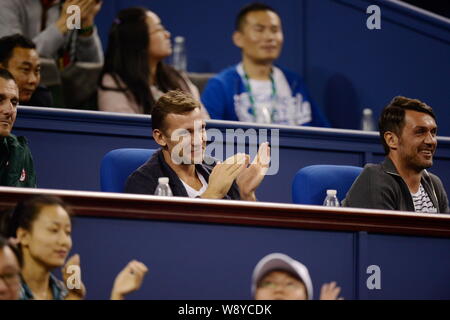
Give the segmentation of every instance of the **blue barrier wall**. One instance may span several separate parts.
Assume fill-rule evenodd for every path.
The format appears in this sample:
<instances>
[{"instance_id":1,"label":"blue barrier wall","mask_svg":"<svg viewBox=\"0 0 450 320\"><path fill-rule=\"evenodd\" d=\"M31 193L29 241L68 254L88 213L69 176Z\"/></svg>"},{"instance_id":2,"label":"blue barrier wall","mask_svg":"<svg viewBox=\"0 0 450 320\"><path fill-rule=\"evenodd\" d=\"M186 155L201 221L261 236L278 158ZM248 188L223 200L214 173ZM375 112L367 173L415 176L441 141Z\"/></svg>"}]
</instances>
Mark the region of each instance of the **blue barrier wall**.
<instances>
[{"instance_id":1,"label":"blue barrier wall","mask_svg":"<svg viewBox=\"0 0 450 320\"><path fill-rule=\"evenodd\" d=\"M127 115L27 107L19 107L18 115L13 134L27 136L34 157L39 187L44 188L100 191L100 164L103 157L108 151L119 148L154 148L158 146L151 137L151 117ZM363 166L366 162L380 162L383 158L383 152L377 133L369 133L353 130L325 129L285 126L279 130L279 148L275 147L275 138L270 134L271 130L276 130L276 126L253 126L239 122L207 121L207 129L214 129L223 134L229 129L255 130L255 135L249 135L250 139L241 142L228 137L223 147L248 147L252 136L256 142L258 135L266 130L268 140L272 142L272 159L274 163L278 161L279 169L277 174L266 177L257 192L258 199L263 201L291 203L291 183L296 172L304 166L316 164L329 164ZM450 187L450 138L438 137L439 145L434 159L434 165L430 171L440 176L449 195ZM345 195L337 195L341 200ZM222 140L216 140L220 144Z\"/></svg>"},{"instance_id":2,"label":"blue barrier wall","mask_svg":"<svg viewBox=\"0 0 450 320\"><path fill-rule=\"evenodd\" d=\"M82 279L88 290L87 299L108 299L114 278L129 261L136 259L146 264L149 272L141 289L127 299L177 299L181 300L204 299L251 299L251 274L257 262L271 252L282 252L304 263L309 270L313 283L315 300L319 297L321 284L335 280L342 289L341 295L347 299L450 299L450 215L419 215L412 213L344 208L327 208L319 206L284 205L218 200L209 200L53 190L41 190L2 187L0 191L0 210L13 207L17 202L35 194L50 194L60 196L75 213L72 230L73 246L70 255L79 254L81 258ZM374 274L370 267L378 268L376 275L380 287L372 288Z\"/></svg>"},{"instance_id":3,"label":"blue barrier wall","mask_svg":"<svg viewBox=\"0 0 450 320\"><path fill-rule=\"evenodd\" d=\"M358 294L360 299L396 299L400 296L404 299L433 299L433 297L449 295L450 281L448 277L450 265L450 256L449 251L450 239L439 239L413 236L383 235L360 232L358 239L359 254L358 262L362 266L360 278L358 282L359 288ZM368 290L365 280L370 276L363 270L371 265L378 265L382 275L381 290Z\"/></svg>"},{"instance_id":4,"label":"blue barrier wall","mask_svg":"<svg viewBox=\"0 0 450 320\"><path fill-rule=\"evenodd\" d=\"M446 136L450 135L448 112L450 105L450 92L448 88L450 69L450 20L433 18L385 1L353 1L347 0L321 1L308 1L306 16L308 20L306 34L306 69L305 73L312 95L325 110L334 127L349 128L358 128L362 108L373 108L376 119L383 108L396 94L419 99L426 102L434 108L440 125L440 134ZM381 30L368 30L365 26L367 15L365 11L370 4L378 4L381 9Z\"/></svg>"},{"instance_id":5,"label":"blue barrier wall","mask_svg":"<svg viewBox=\"0 0 450 320\"><path fill-rule=\"evenodd\" d=\"M131 260L136 258L149 266L149 273L140 291L130 295L128 299L251 299L250 285L253 268L262 257L273 252L283 252L303 262L309 269L313 283L315 300L319 297L321 284L335 280L342 289L341 295L346 299L450 299L450 280L448 271L450 267L450 238L440 238L375 234L363 232L340 232L223 225L123 219L78 217L75 221L73 234L74 240L73 252L81 255L83 280L88 289L88 299L108 299L115 275ZM380 268L381 290L370 290L367 286L367 279L372 275L366 268L374 264Z\"/></svg>"},{"instance_id":6,"label":"blue barrier wall","mask_svg":"<svg viewBox=\"0 0 450 320\"><path fill-rule=\"evenodd\" d=\"M80 253L84 281L88 289L88 299L105 299L109 297L114 277L130 260L137 259L145 263L150 271L141 290L134 294L130 295L129 299L231 299L251 299L250 285L253 268L262 257L272 252L283 252L300 260L309 267L314 284L315 297L318 297L322 283L336 280L343 288L342 295L348 299L355 299L353 233L326 232L285 229L165 222L159 222L116 219L77 218L74 225L74 247L72 252ZM332 264L324 263L333 260Z\"/></svg>"},{"instance_id":7,"label":"blue barrier wall","mask_svg":"<svg viewBox=\"0 0 450 320\"><path fill-rule=\"evenodd\" d=\"M362 109L368 107L373 109L376 118L384 106L396 95L403 95L423 100L435 109L440 123L440 135L450 136L447 111L450 106L450 92L448 88L450 69L450 20L416 10L412 7L384 0L269 0L265 2L278 10L283 20L285 36L285 46L279 63L303 75L314 99L327 114L334 128L359 128ZM189 70L199 72L218 72L225 67L236 63L240 57L240 53L231 40L235 15L247 1L234 1L216 0L213 5L207 0L191 1L188 7L182 0L154 1L135 0L129 1L110 0L105 2L103 10L97 20L100 33L105 45L109 27L116 12L122 8L134 5L146 6L157 12L174 36L181 35L186 36L189 59ZM366 21L369 16L366 12L367 6L377 4L381 10L381 30L367 30Z\"/></svg>"}]
</instances>

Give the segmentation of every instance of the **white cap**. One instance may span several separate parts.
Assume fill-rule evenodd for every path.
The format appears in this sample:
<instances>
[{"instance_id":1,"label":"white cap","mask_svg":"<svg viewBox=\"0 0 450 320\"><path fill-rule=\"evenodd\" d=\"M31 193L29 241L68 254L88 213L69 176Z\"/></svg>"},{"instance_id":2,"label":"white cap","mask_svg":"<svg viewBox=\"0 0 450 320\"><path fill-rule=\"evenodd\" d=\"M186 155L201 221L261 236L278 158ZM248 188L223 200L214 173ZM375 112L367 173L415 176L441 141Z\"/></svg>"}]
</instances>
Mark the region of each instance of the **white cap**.
<instances>
[{"instance_id":1,"label":"white cap","mask_svg":"<svg viewBox=\"0 0 450 320\"><path fill-rule=\"evenodd\" d=\"M174 39L175 43L185 42L184 41L184 37L182 36L176 36Z\"/></svg>"},{"instance_id":2,"label":"white cap","mask_svg":"<svg viewBox=\"0 0 450 320\"><path fill-rule=\"evenodd\" d=\"M162 177L158 178L158 183L161 184L168 184L169 182L169 178L167 177Z\"/></svg>"},{"instance_id":3,"label":"white cap","mask_svg":"<svg viewBox=\"0 0 450 320\"><path fill-rule=\"evenodd\" d=\"M308 270L305 265L299 262L284 254L280 253L271 253L260 260L256 266L253 272L252 279L252 286L251 288L253 297L254 297L256 290L257 285L261 278L265 276L268 272L275 270L283 270L292 273L300 278L303 282L306 288L308 299L312 301L313 295L313 288L311 279Z\"/></svg>"},{"instance_id":4,"label":"white cap","mask_svg":"<svg viewBox=\"0 0 450 320\"><path fill-rule=\"evenodd\" d=\"M328 189L327 191L327 195L334 196L337 194L337 190L332 189Z\"/></svg>"},{"instance_id":5,"label":"white cap","mask_svg":"<svg viewBox=\"0 0 450 320\"><path fill-rule=\"evenodd\" d=\"M373 112L372 111L370 108L367 108L363 109L363 115L368 115L366 116L371 115L372 115Z\"/></svg>"}]
</instances>

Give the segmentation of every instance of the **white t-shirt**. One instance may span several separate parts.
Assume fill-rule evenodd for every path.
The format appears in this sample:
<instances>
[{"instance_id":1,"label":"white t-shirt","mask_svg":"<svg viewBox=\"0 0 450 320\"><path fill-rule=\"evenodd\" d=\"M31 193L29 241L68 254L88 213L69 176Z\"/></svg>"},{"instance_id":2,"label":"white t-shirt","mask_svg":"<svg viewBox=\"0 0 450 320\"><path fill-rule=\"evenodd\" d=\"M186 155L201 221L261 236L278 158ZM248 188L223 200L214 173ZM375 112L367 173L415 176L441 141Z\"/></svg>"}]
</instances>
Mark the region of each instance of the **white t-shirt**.
<instances>
[{"instance_id":1,"label":"white t-shirt","mask_svg":"<svg viewBox=\"0 0 450 320\"><path fill-rule=\"evenodd\" d=\"M292 90L282 70L273 65L272 74L276 92L276 96L273 96L272 80L257 80L249 79L249 83L251 90L251 95L254 100L254 106L251 100L249 92L245 91L234 96L235 111L238 118L241 121L261 123L274 123L288 125L300 125L312 121L312 112L310 102L304 99L302 95L299 93L292 97ZM247 81L242 63L240 63L236 69L244 84Z\"/></svg>"},{"instance_id":2,"label":"white t-shirt","mask_svg":"<svg viewBox=\"0 0 450 320\"><path fill-rule=\"evenodd\" d=\"M421 183L419 189L417 193L411 193L412 198L414 203L415 211L415 212L420 213L437 213L437 209L434 206L427 193L423 187Z\"/></svg>"},{"instance_id":3,"label":"white t-shirt","mask_svg":"<svg viewBox=\"0 0 450 320\"><path fill-rule=\"evenodd\" d=\"M272 87L272 82L269 80L256 80L250 79L249 81L252 91L253 96L255 101L255 123L272 123L271 117L273 106Z\"/></svg>"},{"instance_id":4,"label":"white t-shirt","mask_svg":"<svg viewBox=\"0 0 450 320\"><path fill-rule=\"evenodd\" d=\"M186 183L181 179L180 179L184 186L190 198L195 198L198 196L202 195L206 190L208 186L208 184L203 176L196 171L196 173L202 184L202 185L201 189L197 191Z\"/></svg>"}]
</instances>

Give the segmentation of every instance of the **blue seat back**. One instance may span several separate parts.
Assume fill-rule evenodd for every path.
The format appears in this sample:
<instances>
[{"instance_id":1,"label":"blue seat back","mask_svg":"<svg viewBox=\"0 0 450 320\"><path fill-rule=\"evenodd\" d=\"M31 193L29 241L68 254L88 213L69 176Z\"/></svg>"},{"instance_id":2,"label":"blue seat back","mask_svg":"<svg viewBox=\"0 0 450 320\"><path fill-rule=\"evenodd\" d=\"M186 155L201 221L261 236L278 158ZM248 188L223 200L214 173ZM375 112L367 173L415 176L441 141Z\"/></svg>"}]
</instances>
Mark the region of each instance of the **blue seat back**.
<instances>
[{"instance_id":1,"label":"blue seat back","mask_svg":"<svg viewBox=\"0 0 450 320\"><path fill-rule=\"evenodd\" d=\"M106 192L124 192L125 183L129 175L148 160L156 150L152 149L123 148L110 151L103 158L101 164L101 171L100 175L101 181L101 191Z\"/></svg>"},{"instance_id":2,"label":"blue seat back","mask_svg":"<svg viewBox=\"0 0 450 320\"><path fill-rule=\"evenodd\" d=\"M354 181L362 171L362 167L334 165L312 165L300 169L295 176L292 185L292 199L294 203L301 204L322 205L325 198L327 189L336 189L339 201L343 200Z\"/></svg>"}]
</instances>

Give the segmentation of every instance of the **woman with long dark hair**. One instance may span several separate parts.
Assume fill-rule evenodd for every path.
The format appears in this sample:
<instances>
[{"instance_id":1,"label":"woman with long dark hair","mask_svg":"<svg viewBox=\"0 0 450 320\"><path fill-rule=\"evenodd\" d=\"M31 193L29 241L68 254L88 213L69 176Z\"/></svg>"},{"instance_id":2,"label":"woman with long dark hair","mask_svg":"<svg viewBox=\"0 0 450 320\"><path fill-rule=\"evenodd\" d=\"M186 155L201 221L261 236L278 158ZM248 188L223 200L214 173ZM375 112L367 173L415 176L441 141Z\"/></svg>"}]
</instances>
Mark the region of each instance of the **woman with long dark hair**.
<instances>
[{"instance_id":1,"label":"woman with long dark hair","mask_svg":"<svg viewBox=\"0 0 450 320\"><path fill-rule=\"evenodd\" d=\"M183 74L163 62L165 58L171 55L172 51L170 39L170 32L166 30L156 14L144 8L135 7L121 10L114 21L109 34L109 41L105 59L105 64L99 79L98 102L99 110L115 112L150 114L155 101L163 94L169 90L180 89L191 94L195 99L199 100L199 93L197 87Z\"/></svg>"}]
</instances>

